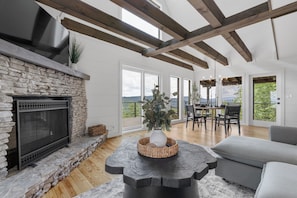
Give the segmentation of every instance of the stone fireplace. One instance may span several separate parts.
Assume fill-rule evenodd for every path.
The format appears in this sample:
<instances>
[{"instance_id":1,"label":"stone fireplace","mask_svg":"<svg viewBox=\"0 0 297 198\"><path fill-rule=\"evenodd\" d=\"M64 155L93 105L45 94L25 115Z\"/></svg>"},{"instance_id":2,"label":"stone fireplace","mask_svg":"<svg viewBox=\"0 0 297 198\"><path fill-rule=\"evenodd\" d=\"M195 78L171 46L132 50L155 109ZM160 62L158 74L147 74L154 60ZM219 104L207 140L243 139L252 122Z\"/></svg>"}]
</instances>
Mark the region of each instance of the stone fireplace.
<instances>
[{"instance_id":1,"label":"stone fireplace","mask_svg":"<svg viewBox=\"0 0 297 198\"><path fill-rule=\"evenodd\" d=\"M0 181L5 179L7 177L8 171L7 153L9 141L14 138L12 131L15 126L15 122L13 120L13 103L15 98L22 97L56 98L58 97L67 98L71 98L71 101L69 109L69 126L70 142L85 134L86 129L87 107L87 103L85 87L85 80L89 80L89 76L79 72L75 71L70 68L54 62L50 60L12 45L0 40L0 125Z\"/></svg>"}]
</instances>

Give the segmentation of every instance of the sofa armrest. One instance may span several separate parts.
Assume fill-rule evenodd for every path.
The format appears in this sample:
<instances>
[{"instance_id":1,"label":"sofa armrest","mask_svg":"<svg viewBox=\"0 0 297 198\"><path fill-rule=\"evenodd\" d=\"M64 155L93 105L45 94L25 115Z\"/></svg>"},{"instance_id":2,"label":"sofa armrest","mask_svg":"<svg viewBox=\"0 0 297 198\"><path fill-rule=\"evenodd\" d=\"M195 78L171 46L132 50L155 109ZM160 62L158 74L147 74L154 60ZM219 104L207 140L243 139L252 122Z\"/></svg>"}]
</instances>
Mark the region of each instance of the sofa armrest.
<instances>
[{"instance_id":1,"label":"sofa armrest","mask_svg":"<svg viewBox=\"0 0 297 198\"><path fill-rule=\"evenodd\" d=\"M297 128L293 127L277 126L271 126L269 132L270 136L270 140L273 141L290 144L295 145L297 145Z\"/></svg>"}]
</instances>

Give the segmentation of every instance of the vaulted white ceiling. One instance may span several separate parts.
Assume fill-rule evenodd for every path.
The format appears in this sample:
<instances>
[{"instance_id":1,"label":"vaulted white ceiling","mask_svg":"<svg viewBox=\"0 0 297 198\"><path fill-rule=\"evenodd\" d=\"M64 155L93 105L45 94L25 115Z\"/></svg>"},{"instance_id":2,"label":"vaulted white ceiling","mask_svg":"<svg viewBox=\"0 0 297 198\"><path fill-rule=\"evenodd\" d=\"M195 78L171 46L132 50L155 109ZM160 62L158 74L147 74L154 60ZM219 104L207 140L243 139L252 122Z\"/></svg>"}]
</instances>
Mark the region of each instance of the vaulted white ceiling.
<instances>
[{"instance_id":1,"label":"vaulted white ceiling","mask_svg":"<svg viewBox=\"0 0 297 198\"><path fill-rule=\"evenodd\" d=\"M273 19L275 35L274 39L272 20L267 20L236 30L238 34L253 55L253 60L277 60L277 49L278 51L278 56L280 61L286 61L290 63L297 64L297 52L296 48L297 44L297 13L293 13L274 19ZM164 3L164 11L167 11L169 15L190 31L200 28L209 24L192 6L191 6L187 0L159 0ZM225 0L215 0L216 3L226 17L228 17L265 2L265 0L247 0L243 1ZM204 41L229 59L229 64L238 64L246 62L222 36L218 36L205 40ZM279 0L271 0L272 9L274 9L297 1L289 0L281 1ZM211 60L203 55L199 54L198 56L203 59L208 61L211 65Z\"/></svg>"},{"instance_id":2,"label":"vaulted white ceiling","mask_svg":"<svg viewBox=\"0 0 297 198\"><path fill-rule=\"evenodd\" d=\"M235 30L252 55L253 61L281 61L293 64L297 64L297 51L295 47L297 43L297 22L297 12L276 18L266 20ZM189 0L154 0L161 5L162 11L185 28L190 32L205 26L209 25L208 21L189 3ZM245 64L248 62L221 36L216 36L205 40L204 42L227 58L230 65ZM243 1L225 0L214 0L217 5L226 18L268 1L265 0L247 0ZM121 18L121 8L110 0L83 0L84 2L106 13L119 19ZM179 48L207 62L210 67L215 63L216 64L225 67L207 56L188 46ZM272 9L275 9L297 1L289 0L268 0L271 4ZM166 41L173 38L164 32L162 40ZM92 23L91 27L95 27ZM197 65L196 68L201 69Z\"/></svg>"}]
</instances>

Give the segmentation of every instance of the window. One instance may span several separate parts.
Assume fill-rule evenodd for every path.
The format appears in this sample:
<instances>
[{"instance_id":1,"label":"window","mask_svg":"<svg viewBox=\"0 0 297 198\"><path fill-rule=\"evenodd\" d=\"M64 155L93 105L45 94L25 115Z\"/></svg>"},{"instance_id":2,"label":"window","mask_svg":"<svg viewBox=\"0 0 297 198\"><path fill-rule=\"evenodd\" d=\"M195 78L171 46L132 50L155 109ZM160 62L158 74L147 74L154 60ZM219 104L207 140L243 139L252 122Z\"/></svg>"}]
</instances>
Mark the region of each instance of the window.
<instances>
[{"instance_id":1,"label":"window","mask_svg":"<svg viewBox=\"0 0 297 198\"><path fill-rule=\"evenodd\" d=\"M179 95L180 91L179 84L179 78L175 77L170 77L170 93L171 105L171 109L175 111L176 114L173 117L174 120L180 118L180 109L179 100L180 102Z\"/></svg>"},{"instance_id":2,"label":"window","mask_svg":"<svg viewBox=\"0 0 297 198\"><path fill-rule=\"evenodd\" d=\"M240 77L233 77L229 78L224 78L222 81L222 104L232 104L236 103L237 104L242 104L242 78Z\"/></svg>"},{"instance_id":3,"label":"window","mask_svg":"<svg viewBox=\"0 0 297 198\"><path fill-rule=\"evenodd\" d=\"M155 37L156 38L160 38L160 30L156 27L149 23L137 16L133 14L125 9L122 9L122 21L127 23L137 28L150 35ZM154 1L148 0L148 2L149 2L155 6L160 9L160 6L156 3Z\"/></svg>"},{"instance_id":4,"label":"window","mask_svg":"<svg viewBox=\"0 0 297 198\"><path fill-rule=\"evenodd\" d=\"M241 105L240 118L242 119L243 112L244 110L242 107L242 77L230 77L228 78L223 78L222 81L222 104L226 104L224 105L231 104L239 104Z\"/></svg>"},{"instance_id":5,"label":"window","mask_svg":"<svg viewBox=\"0 0 297 198\"><path fill-rule=\"evenodd\" d=\"M184 117L186 117L186 105L189 105L191 102L190 95L191 97L191 81L189 80L184 80L183 83L184 81L183 88L183 92L184 108Z\"/></svg>"},{"instance_id":6,"label":"window","mask_svg":"<svg viewBox=\"0 0 297 198\"><path fill-rule=\"evenodd\" d=\"M216 85L215 80L202 80L204 81L200 81L200 104L212 106L215 106L216 104L217 97L216 94Z\"/></svg>"},{"instance_id":7,"label":"window","mask_svg":"<svg viewBox=\"0 0 297 198\"><path fill-rule=\"evenodd\" d=\"M153 90L155 86L159 85L159 79L158 75L146 73L144 73L144 89L145 91L144 96L147 97L152 97L152 90Z\"/></svg>"}]
</instances>

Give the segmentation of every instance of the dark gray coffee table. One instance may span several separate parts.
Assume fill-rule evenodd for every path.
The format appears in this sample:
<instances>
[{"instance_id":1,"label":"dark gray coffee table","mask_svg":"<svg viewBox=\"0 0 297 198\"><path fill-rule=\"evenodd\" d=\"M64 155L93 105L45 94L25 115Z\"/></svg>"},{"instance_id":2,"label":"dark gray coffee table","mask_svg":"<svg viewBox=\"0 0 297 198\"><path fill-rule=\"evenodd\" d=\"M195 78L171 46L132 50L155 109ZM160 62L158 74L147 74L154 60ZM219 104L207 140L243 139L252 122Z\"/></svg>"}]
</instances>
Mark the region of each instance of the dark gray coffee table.
<instances>
[{"instance_id":1,"label":"dark gray coffee table","mask_svg":"<svg viewBox=\"0 0 297 198\"><path fill-rule=\"evenodd\" d=\"M123 174L123 180L125 184L124 198L193 198L199 197L197 180L199 180L207 174L209 169L212 169L216 167L216 158L211 155L200 146L188 143L184 141L178 141L179 147L179 151L177 155L166 159L154 159L142 156L137 151L137 140L133 141L128 141L123 143L112 155L107 158L105 165L105 170L110 173L115 174Z\"/></svg>"}]
</instances>

